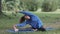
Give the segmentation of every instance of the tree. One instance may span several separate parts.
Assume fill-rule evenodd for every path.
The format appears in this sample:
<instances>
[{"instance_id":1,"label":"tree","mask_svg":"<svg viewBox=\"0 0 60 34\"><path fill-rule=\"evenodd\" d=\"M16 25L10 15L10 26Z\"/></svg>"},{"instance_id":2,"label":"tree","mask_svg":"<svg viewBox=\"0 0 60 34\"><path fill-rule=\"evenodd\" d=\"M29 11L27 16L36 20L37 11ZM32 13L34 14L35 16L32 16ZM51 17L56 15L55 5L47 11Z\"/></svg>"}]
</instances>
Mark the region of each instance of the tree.
<instances>
[{"instance_id":1,"label":"tree","mask_svg":"<svg viewBox=\"0 0 60 34\"><path fill-rule=\"evenodd\" d=\"M36 11L38 7L38 3L37 0L20 0L20 8L24 10L35 11Z\"/></svg>"},{"instance_id":2,"label":"tree","mask_svg":"<svg viewBox=\"0 0 60 34\"><path fill-rule=\"evenodd\" d=\"M1 4L1 0L0 1L0 16L2 13Z\"/></svg>"},{"instance_id":3,"label":"tree","mask_svg":"<svg viewBox=\"0 0 60 34\"><path fill-rule=\"evenodd\" d=\"M45 0L42 5L42 10L46 12L55 11L57 9L58 5L58 4L57 0Z\"/></svg>"}]
</instances>

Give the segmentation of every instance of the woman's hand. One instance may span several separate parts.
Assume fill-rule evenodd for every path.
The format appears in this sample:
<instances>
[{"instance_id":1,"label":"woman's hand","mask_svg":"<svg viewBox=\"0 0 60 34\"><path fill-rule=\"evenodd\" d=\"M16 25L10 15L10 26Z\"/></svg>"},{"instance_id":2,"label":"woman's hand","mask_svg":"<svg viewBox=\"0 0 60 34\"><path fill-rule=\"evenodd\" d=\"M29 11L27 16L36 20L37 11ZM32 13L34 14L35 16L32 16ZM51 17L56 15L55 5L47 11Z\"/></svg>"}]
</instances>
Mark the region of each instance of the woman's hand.
<instances>
[{"instance_id":1,"label":"woman's hand","mask_svg":"<svg viewBox=\"0 0 60 34\"><path fill-rule=\"evenodd\" d=\"M16 25L14 25L13 28L15 32L18 32L19 30L19 28L18 30Z\"/></svg>"},{"instance_id":2,"label":"woman's hand","mask_svg":"<svg viewBox=\"0 0 60 34\"><path fill-rule=\"evenodd\" d=\"M18 29L13 30L16 32L17 32L20 30Z\"/></svg>"},{"instance_id":3,"label":"woman's hand","mask_svg":"<svg viewBox=\"0 0 60 34\"><path fill-rule=\"evenodd\" d=\"M14 11L17 13L20 11L18 10Z\"/></svg>"}]
</instances>

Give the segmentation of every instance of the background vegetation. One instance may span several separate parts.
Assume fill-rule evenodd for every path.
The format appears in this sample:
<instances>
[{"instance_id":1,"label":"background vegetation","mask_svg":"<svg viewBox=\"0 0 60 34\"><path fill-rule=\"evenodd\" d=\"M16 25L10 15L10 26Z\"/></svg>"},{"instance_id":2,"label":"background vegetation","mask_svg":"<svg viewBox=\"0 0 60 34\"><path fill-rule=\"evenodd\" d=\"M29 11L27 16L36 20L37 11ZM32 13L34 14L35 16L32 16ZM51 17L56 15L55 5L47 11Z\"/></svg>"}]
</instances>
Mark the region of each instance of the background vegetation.
<instances>
[{"instance_id":1,"label":"background vegetation","mask_svg":"<svg viewBox=\"0 0 60 34\"><path fill-rule=\"evenodd\" d=\"M55 9L60 8L60 0L2 0L2 10L5 11L9 11L13 10L11 11L18 10L24 10L35 11L40 8L45 11L48 11L46 12L57 10Z\"/></svg>"},{"instance_id":2,"label":"background vegetation","mask_svg":"<svg viewBox=\"0 0 60 34\"><path fill-rule=\"evenodd\" d=\"M40 32L32 32L28 33L30 32L25 33L27 32L21 33L20 34L60 34L60 0L1 0L0 3L1 4L0 7L1 11L0 9L0 34L17 34L19 33L10 33L5 30L10 29L12 29L12 26L15 24L19 23L19 20L22 15L23 14L17 13L14 11L21 10L26 10L30 11L34 14L36 15L43 21L45 29L47 27L59 28L56 30L54 30L43 32L38 31Z\"/></svg>"}]
</instances>

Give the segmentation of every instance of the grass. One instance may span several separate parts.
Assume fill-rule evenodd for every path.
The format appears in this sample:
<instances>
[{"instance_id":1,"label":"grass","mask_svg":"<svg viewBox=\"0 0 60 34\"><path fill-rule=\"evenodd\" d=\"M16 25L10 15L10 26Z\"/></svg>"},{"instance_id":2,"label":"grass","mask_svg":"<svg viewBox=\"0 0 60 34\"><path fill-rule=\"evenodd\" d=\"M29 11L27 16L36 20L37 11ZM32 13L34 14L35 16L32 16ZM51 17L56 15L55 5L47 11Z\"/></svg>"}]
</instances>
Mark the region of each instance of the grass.
<instances>
[{"instance_id":1,"label":"grass","mask_svg":"<svg viewBox=\"0 0 60 34\"><path fill-rule=\"evenodd\" d=\"M44 27L49 27L47 26L51 27L58 28L60 27L60 14L56 13L58 14L52 13L33 13L36 15L43 21L44 25ZM15 34L13 33L6 32L7 29L12 29L12 26L15 24L19 23L19 20L22 15L23 14L18 14L18 16L14 17L16 16L12 17L14 15L11 15L11 18L4 17L0 17L0 34ZM24 32L19 34L60 34L60 30L53 30L55 31L51 31L41 32L42 31L38 32L33 32L31 33L27 32L28 33ZM17 32L16 34L18 34ZM10 16L10 15L9 14L9 16Z\"/></svg>"}]
</instances>

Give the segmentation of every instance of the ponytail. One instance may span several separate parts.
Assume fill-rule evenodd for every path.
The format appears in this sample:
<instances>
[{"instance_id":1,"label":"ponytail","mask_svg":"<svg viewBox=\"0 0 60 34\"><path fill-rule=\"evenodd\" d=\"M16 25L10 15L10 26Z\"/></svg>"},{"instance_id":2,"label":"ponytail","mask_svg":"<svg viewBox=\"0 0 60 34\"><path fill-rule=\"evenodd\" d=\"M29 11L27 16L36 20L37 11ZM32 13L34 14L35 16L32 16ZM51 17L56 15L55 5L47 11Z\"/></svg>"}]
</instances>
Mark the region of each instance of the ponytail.
<instances>
[{"instance_id":1,"label":"ponytail","mask_svg":"<svg viewBox=\"0 0 60 34\"><path fill-rule=\"evenodd\" d=\"M22 16L20 20L20 23L24 22L25 20L24 16Z\"/></svg>"}]
</instances>

